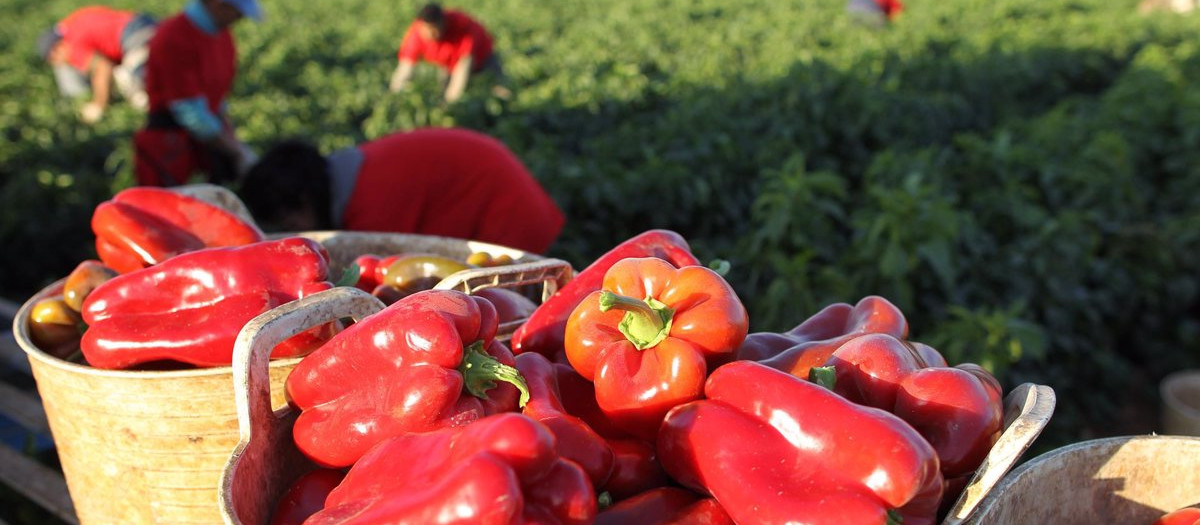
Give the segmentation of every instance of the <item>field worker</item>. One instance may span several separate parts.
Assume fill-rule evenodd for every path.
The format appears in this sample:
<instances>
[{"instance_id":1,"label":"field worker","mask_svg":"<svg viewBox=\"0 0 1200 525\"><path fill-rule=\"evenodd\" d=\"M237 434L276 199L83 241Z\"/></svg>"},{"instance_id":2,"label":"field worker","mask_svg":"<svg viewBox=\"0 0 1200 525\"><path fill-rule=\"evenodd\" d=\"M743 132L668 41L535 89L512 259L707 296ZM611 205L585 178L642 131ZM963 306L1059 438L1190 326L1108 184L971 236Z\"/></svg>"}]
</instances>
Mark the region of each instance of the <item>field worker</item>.
<instances>
[{"instance_id":1,"label":"field worker","mask_svg":"<svg viewBox=\"0 0 1200 525\"><path fill-rule=\"evenodd\" d=\"M182 12L162 22L150 44L150 54L146 66L146 87L149 100L149 113L146 126L134 135L135 173L139 185L172 186L187 183L194 172L203 172L210 183L230 182L256 159L254 153L237 139L227 113L227 98L232 88L236 67L236 50L230 27L245 16L260 21L262 14L257 0L190 0Z\"/></svg>"},{"instance_id":2,"label":"field worker","mask_svg":"<svg viewBox=\"0 0 1200 525\"><path fill-rule=\"evenodd\" d=\"M38 51L42 58L52 66L60 93L65 96L78 97L87 94L90 84L91 98L81 109L81 120L90 124L99 121L109 105L111 87L114 82L124 98L134 107L144 110L148 103L143 81L144 65L148 55L148 44L155 31L156 20L148 15L101 6L90 6L75 10L41 35L38 41Z\"/></svg>"},{"instance_id":3,"label":"field worker","mask_svg":"<svg viewBox=\"0 0 1200 525\"><path fill-rule=\"evenodd\" d=\"M897 15L903 10L903 5L900 0L849 0L847 6L848 13L856 20L864 24L880 27L894 20Z\"/></svg>"},{"instance_id":4,"label":"field worker","mask_svg":"<svg viewBox=\"0 0 1200 525\"><path fill-rule=\"evenodd\" d=\"M493 49L493 38L482 25L461 11L445 10L438 4L428 4L419 10L416 20L407 29L398 53L398 65L391 79L390 90L395 93L405 89L413 75L416 62L422 60L436 65L445 88L444 95L445 102L454 102L461 97L472 74L487 73L494 77L493 95L507 99L511 93L503 84L505 78L499 57Z\"/></svg>"},{"instance_id":5,"label":"field worker","mask_svg":"<svg viewBox=\"0 0 1200 525\"><path fill-rule=\"evenodd\" d=\"M287 141L266 152L241 183L240 195L255 219L267 231L346 230L425 234L490 242L542 254L555 241L564 224L564 214L517 157L498 140L474 131L448 128L426 128L389 135L323 156L311 145L298 141Z\"/></svg>"}]
</instances>

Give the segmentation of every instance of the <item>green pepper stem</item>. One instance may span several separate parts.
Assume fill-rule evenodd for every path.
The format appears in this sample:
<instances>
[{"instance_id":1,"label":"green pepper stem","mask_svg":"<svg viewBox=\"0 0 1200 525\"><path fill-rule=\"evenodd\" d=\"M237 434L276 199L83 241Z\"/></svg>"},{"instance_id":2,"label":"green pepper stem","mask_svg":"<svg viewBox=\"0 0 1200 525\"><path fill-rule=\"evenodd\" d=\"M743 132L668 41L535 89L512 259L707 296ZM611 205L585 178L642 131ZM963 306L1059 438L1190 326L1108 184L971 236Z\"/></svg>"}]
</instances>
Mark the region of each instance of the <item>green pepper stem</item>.
<instances>
[{"instance_id":1,"label":"green pepper stem","mask_svg":"<svg viewBox=\"0 0 1200 525\"><path fill-rule=\"evenodd\" d=\"M836 383L836 369L832 366L824 366L822 367L814 367L810 369L808 380L831 391L834 390Z\"/></svg>"},{"instance_id":2,"label":"green pepper stem","mask_svg":"<svg viewBox=\"0 0 1200 525\"><path fill-rule=\"evenodd\" d=\"M649 295L642 301L605 290L600 294L599 307L603 313L615 308L627 312L617 327L637 349L642 350L655 346L669 335L674 313L674 310Z\"/></svg>"},{"instance_id":3,"label":"green pepper stem","mask_svg":"<svg viewBox=\"0 0 1200 525\"><path fill-rule=\"evenodd\" d=\"M357 264L350 264L345 270L342 275L334 285L336 287L346 287L355 286L362 274L363 268Z\"/></svg>"},{"instance_id":4,"label":"green pepper stem","mask_svg":"<svg viewBox=\"0 0 1200 525\"><path fill-rule=\"evenodd\" d=\"M895 509L888 510L885 525L901 525L903 522L903 516Z\"/></svg>"},{"instance_id":5,"label":"green pepper stem","mask_svg":"<svg viewBox=\"0 0 1200 525\"><path fill-rule=\"evenodd\" d=\"M464 348L464 357L457 370L462 374L464 381L464 387L468 393L482 399L488 399L487 391L497 387L496 380L503 381L514 385L520 392L519 406L524 407L530 398L530 393L524 378L516 368L499 362L496 358L486 353L483 346L483 340L475 342Z\"/></svg>"}]
</instances>

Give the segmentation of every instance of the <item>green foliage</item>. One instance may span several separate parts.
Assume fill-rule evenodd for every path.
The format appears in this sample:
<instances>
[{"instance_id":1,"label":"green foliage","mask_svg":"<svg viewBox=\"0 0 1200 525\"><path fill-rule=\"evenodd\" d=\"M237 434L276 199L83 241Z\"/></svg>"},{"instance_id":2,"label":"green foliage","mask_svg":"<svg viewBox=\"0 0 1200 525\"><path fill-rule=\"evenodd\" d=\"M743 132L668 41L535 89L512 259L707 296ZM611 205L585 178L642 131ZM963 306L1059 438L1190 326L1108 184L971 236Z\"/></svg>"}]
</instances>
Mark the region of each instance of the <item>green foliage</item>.
<instances>
[{"instance_id":1,"label":"green foliage","mask_svg":"<svg viewBox=\"0 0 1200 525\"><path fill-rule=\"evenodd\" d=\"M400 36L420 3L329 0L313 3L264 0L268 20L238 25L240 73L230 107L242 138L260 149L293 135L310 138L326 151L397 131L424 126L464 126L492 134L515 150L568 214L568 226L551 253L580 267L624 238L654 226L683 232L703 260L726 259L730 279L749 308L753 330L786 330L829 303L879 294L900 305L912 324L912 337L940 348L953 361L976 361L995 371L1009 388L1023 381L1047 382L1059 392L1060 408L1047 435L1051 444L1097 435L1152 430L1120 419L1133 408L1151 406L1158 377L1200 361L1200 110L1200 60L1194 18L1133 15L1133 1L913 0L894 27L875 32L847 21L843 3L691 0L515 3L469 0L459 3L491 27L516 95L509 102L492 98L485 82L472 82L462 103L444 105L432 70L423 71L410 92L394 95L385 90ZM31 51L36 33L77 4L63 0L9 0L24 22L0 30L4 74L0 79L0 234L7 248L0 294L24 297L92 254L88 219L93 205L130 183L128 139L141 117L119 105L94 129L76 122L76 102L55 99L53 81ZM179 7L159 3L152 8L165 17Z\"/></svg>"}]
</instances>

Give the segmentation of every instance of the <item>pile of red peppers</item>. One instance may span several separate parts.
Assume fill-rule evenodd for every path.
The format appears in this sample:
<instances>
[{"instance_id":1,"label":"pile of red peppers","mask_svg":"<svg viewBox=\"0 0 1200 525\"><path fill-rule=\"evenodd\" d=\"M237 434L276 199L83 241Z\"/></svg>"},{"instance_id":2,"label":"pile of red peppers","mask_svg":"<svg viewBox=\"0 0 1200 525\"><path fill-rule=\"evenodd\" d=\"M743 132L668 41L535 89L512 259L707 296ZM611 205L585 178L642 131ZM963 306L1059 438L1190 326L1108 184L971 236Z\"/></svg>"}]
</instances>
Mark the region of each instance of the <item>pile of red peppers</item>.
<instances>
[{"instance_id":1,"label":"pile of red peppers","mask_svg":"<svg viewBox=\"0 0 1200 525\"><path fill-rule=\"evenodd\" d=\"M468 523L473 524L934 524L948 509L1003 431L1002 387L984 368L966 362L951 366L934 348L909 339L909 327L899 307L880 296L830 305L783 333L749 332L749 314L722 273L701 264L681 235L652 229L615 246L532 311L509 342L497 339L498 325L513 315L503 298L444 290L407 291L380 311L345 328L336 323L307 331L277 346L272 356L304 356L285 382L289 402L299 413L292 430L295 445L315 465L277 502L272 524ZM135 368L167 362L190 366L228 366L237 332L254 316L285 303L332 287L328 255L320 244L300 237L266 240L254 225L209 204L162 189L134 188L100 205L92 218L100 262L112 271L70 298L86 327L79 345L88 365L106 368ZM380 285L379 261L364 259L357 286L373 291Z\"/></svg>"},{"instance_id":2,"label":"pile of red peppers","mask_svg":"<svg viewBox=\"0 0 1200 525\"><path fill-rule=\"evenodd\" d=\"M137 187L124 190L94 208L92 223L99 260L84 261L66 278L62 296L45 303L46 322L57 322L58 333L46 330L52 326L31 318L31 334L52 335L76 345L86 365L109 369L163 369L229 366L236 335L250 319L281 304L333 287L329 273L329 255L320 243L299 237L267 240L254 223L207 201L162 188ZM295 336L274 349L274 357L302 356L323 344L341 327L335 322ZM48 348L57 357L68 358L68 351ZM58 334L73 331L74 339Z\"/></svg>"},{"instance_id":3,"label":"pile of red peppers","mask_svg":"<svg viewBox=\"0 0 1200 525\"><path fill-rule=\"evenodd\" d=\"M950 366L934 348L908 339L908 325L900 309L880 296L830 305L783 333L750 333L746 309L724 276L699 262L681 235L653 229L612 248L534 310L508 343L496 340L497 311L488 300L454 291L427 290L408 295L338 334L299 363L286 382L290 401L301 412L292 430L295 443L319 468L297 482L277 507L274 524L419 523L786 524L934 524L946 512L1002 431L1001 386L984 368L967 363Z\"/></svg>"}]
</instances>

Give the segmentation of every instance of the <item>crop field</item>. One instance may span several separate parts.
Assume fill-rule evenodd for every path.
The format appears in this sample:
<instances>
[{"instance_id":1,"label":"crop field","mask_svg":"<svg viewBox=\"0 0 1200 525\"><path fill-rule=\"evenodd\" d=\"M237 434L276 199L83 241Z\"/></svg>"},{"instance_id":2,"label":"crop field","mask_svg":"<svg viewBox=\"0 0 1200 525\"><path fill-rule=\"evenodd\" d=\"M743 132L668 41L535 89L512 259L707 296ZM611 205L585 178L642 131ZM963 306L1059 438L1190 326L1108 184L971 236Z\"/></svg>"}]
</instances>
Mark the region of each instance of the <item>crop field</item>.
<instances>
[{"instance_id":1,"label":"crop field","mask_svg":"<svg viewBox=\"0 0 1200 525\"><path fill-rule=\"evenodd\" d=\"M615 244L648 228L668 228L684 234L702 260L727 259L730 280L749 310L752 331L787 330L828 304L884 295L909 316L912 337L942 350L952 362L976 361L998 374L1007 389L1026 381L1050 384L1059 394L1059 408L1040 447L1104 435L1154 431L1157 381L1171 370L1200 366L1200 91L1200 16L1138 15L1133 0L911 0L893 27L878 30L851 23L840 0L638 0L518 2L467 0L445 5L465 8L491 29L516 95L504 102L476 82L458 104L442 105L433 73L425 71L412 92L389 94L386 86L401 35L421 2L364 0L264 1L265 21L238 23L239 74L229 108L241 137L260 151L285 138L306 137L325 151L421 126L461 126L492 134L517 153L569 216L565 231L550 253L580 268ZM79 102L57 98L52 76L33 51L37 34L83 2L59 0L0 0L10 19L0 33L0 235L4 250L0 295L19 301L93 255L89 220L93 206L132 183L129 138L144 116L120 102L94 127L75 118ZM184 2L114 0L109 5L172 15Z\"/></svg>"}]
</instances>

